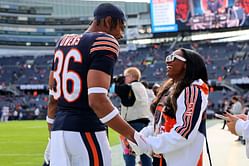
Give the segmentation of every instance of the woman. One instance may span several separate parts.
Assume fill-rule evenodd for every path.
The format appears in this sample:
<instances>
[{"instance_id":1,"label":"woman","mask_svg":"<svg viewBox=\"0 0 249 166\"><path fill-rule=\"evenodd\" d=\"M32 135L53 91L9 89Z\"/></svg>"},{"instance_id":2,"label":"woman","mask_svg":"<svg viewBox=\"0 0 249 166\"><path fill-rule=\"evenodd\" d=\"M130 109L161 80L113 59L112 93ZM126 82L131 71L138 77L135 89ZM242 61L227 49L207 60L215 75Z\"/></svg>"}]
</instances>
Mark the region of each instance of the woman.
<instances>
[{"instance_id":1,"label":"woman","mask_svg":"<svg viewBox=\"0 0 249 166\"><path fill-rule=\"evenodd\" d=\"M205 126L205 111L208 101L208 87L207 82L208 80L207 71L203 60L198 53L188 49L181 48L171 53L173 54L167 56L165 61L167 65L167 75L169 79L164 83L160 89L156 99L154 101L151 108L154 115L155 122L153 127L146 127L140 132L145 136L145 140L149 146L153 156L153 165L158 166L184 166L182 165L191 166L202 165L202 152L206 129ZM138 148L143 151L144 147L140 148L138 143Z\"/></svg>"}]
</instances>

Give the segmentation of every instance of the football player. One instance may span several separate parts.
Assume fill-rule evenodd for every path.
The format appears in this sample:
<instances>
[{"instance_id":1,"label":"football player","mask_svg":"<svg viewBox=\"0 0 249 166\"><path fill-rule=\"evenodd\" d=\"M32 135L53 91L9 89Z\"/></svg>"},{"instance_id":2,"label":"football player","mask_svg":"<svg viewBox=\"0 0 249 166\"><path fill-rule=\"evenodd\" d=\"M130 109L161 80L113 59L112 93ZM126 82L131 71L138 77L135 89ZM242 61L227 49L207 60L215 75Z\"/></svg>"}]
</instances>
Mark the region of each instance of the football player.
<instances>
[{"instance_id":1,"label":"football player","mask_svg":"<svg viewBox=\"0 0 249 166\"><path fill-rule=\"evenodd\" d=\"M118 109L112 104L107 95L111 80L114 66L119 54L119 44L117 40L122 38L125 26L125 16L122 10L118 7L109 3L102 3L94 10L94 19L86 32L80 35L76 34L72 34L64 35L57 43L55 50L53 62L53 82L54 84L52 92L53 99L50 99L47 119L48 123L52 124L50 146L50 165L55 166L76 166L83 165L88 166L92 165L107 166L111 166L111 154L106 132L106 125L107 125L130 140L139 144L146 149L146 144L140 135L120 117ZM54 114L56 109L56 116Z\"/></svg>"}]
</instances>

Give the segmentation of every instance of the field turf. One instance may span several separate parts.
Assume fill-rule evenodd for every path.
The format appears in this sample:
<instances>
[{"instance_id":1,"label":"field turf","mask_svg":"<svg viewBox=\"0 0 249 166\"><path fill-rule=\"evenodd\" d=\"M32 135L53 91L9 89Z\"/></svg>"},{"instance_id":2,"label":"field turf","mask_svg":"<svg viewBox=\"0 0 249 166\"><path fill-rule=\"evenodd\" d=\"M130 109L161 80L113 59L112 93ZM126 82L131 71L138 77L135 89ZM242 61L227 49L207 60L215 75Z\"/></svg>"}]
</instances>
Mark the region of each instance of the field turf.
<instances>
[{"instance_id":1,"label":"field turf","mask_svg":"<svg viewBox=\"0 0 249 166\"><path fill-rule=\"evenodd\" d=\"M11 121L4 123L0 123L0 166L41 166L43 162L43 153L47 144L48 136L47 125L45 120L43 121ZM119 144L119 139L117 133L109 129L110 142L111 146Z\"/></svg>"},{"instance_id":2,"label":"field turf","mask_svg":"<svg viewBox=\"0 0 249 166\"><path fill-rule=\"evenodd\" d=\"M45 119L44 121L11 121L4 123L0 123L0 166L41 166L43 162L43 153L47 144L48 137L47 126ZM112 130L109 130L109 134L110 142L111 146L116 145L120 143L119 141L118 134ZM207 122L207 127L210 127L221 120L213 120Z\"/></svg>"}]
</instances>

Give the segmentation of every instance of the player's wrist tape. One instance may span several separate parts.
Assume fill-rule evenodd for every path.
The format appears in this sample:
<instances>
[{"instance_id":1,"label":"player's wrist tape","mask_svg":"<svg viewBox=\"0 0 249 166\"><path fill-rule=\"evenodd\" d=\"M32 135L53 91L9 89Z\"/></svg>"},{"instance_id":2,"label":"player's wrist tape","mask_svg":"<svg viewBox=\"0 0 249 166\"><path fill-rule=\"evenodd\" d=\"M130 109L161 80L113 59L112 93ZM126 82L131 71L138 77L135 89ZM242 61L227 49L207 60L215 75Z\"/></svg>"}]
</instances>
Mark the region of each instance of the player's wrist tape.
<instances>
[{"instance_id":1,"label":"player's wrist tape","mask_svg":"<svg viewBox=\"0 0 249 166\"><path fill-rule=\"evenodd\" d=\"M102 123L106 123L112 119L117 115L119 114L119 112L117 108L115 107L114 106L114 110L102 118L100 118L100 120Z\"/></svg>"},{"instance_id":2,"label":"player's wrist tape","mask_svg":"<svg viewBox=\"0 0 249 166\"><path fill-rule=\"evenodd\" d=\"M107 94L108 93L107 89L106 89L102 87L91 87L93 88L88 88L88 95L94 93L102 93Z\"/></svg>"},{"instance_id":3,"label":"player's wrist tape","mask_svg":"<svg viewBox=\"0 0 249 166\"><path fill-rule=\"evenodd\" d=\"M54 119L50 118L47 116L46 115L46 119L47 123L52 124L54 123Z\"/></svg>"}]
</instances>

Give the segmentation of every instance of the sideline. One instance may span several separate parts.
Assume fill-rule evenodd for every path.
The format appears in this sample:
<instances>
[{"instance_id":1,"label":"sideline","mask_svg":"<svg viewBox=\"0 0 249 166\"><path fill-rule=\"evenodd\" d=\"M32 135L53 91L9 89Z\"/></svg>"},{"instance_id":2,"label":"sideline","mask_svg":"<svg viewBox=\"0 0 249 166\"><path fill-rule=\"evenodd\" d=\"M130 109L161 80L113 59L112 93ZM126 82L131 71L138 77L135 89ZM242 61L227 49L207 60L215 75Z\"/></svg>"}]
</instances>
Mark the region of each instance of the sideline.
<instances>
[{"instance_id":1,"label":"sideline","mask_svg":"<svg viewBox=\"0 0 249 166\"><path fill-rule=\"evenodd\" d=\"M247 159L246 155L245 146L240 143L235 141L238 137L233 135L228 131L227 126L224 131L221 128L223 124L222 125L223 121L209 128L208 129L208 137L209 145L211 156L213 166L248 166L249 164L249 159ZM205 147L204 148L204 166L209 166L209 163Z\"/></svg>"},{"instance_id":2,"label":"sideline","mask_svg":"<svg viewBox=\"0 0 249 166\"><path fill-rule=\"evenodd\" d=\"M207 121L207 130L208 140L213 166L248 166L249 164L249 159L246 158L245 150L245 146L243 145L239 142L235 142L236 138L238 137L233 135L227 130L227 126L224 131L221 129L223 122L224 121L218 120L211 120ZM114 146L111 148L112 152L112 166L124 166L124 163L122 153L121 144ZM204 147L203 151L204 155L204 159L203 166L209 166L209 163L206 151L206 147Z\"/></svg>"}]
</instances>

